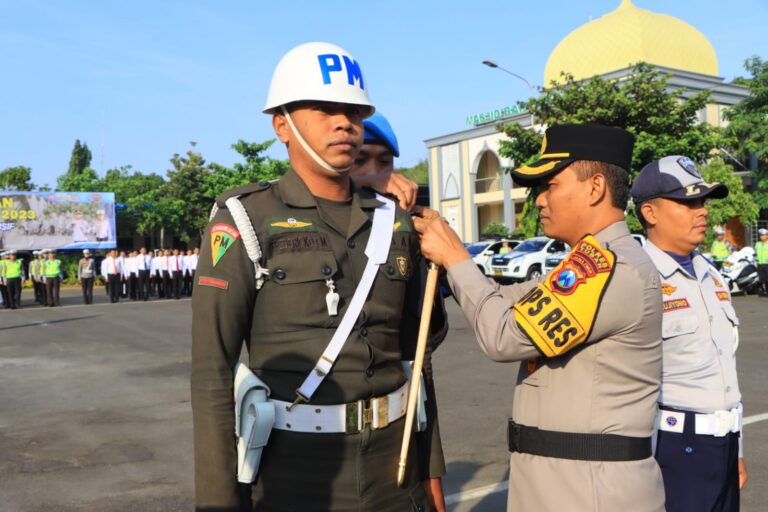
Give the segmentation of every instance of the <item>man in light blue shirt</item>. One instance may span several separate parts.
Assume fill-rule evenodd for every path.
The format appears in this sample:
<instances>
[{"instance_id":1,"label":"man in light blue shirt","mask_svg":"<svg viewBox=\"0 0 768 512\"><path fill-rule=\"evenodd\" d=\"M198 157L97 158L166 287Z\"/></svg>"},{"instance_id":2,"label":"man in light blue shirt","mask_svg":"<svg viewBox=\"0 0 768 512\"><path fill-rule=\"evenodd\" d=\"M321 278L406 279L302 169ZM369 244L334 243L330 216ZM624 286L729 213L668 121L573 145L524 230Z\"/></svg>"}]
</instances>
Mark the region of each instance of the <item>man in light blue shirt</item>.
<instances>
[{"instance_id":1,"label":"man in light blue shirt","mask_svg":"<svg viewBox=\"0 0 768 512\"><path fill-rule=\"evenodd\" d=\"M742 407L736 369L736 351L738 344L738 321L727 285L712 262L705 259L695 248L704 240L708 222L705 200L727 197L728 189L722 184L705 182L694 162L685 156L668 156L645 166L634 183L631 191L638 217L647 233L648 241L645 248L660 273L662 284L663 310L662 330L663 348L662 382L657 420L656 457L662 471L668 512L739 511L739 494L747 479L741 443Z\"/></svg>"}]
</instances>

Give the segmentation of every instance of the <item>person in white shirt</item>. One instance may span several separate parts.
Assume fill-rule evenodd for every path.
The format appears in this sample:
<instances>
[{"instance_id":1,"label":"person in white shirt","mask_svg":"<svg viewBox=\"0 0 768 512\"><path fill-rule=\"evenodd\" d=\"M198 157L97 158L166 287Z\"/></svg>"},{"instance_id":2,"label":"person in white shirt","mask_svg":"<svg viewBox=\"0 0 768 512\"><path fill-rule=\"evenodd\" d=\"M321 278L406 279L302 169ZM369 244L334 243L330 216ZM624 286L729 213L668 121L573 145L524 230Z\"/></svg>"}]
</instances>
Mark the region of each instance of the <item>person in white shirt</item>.
<instances>
[{"instance_id":1,"label":"person in white shirt","mask_svg":"<svg viewBox=\"0 0 768 512\"><path fill-rule=\"evenodd\" d=\"M115 250L110 250L102 263L102 275L106 277L107 287L111 303L119 302L120 294L120 265L118 260L115 256Z\"/></svg>"},{"instance_id":2,"label":"person in white shirt","mask_svg":"<svg viewBox=\"0 0 768 512\"><path fill-rule=\"evenodd\" d=\"M162 251L157 249L152 259L150 277L150 295L155 295L159 298L163 298L165 296L162 270L162 263L163 259L162 255Z\"/></svg>"},{"instance_id":3,"label":"person in white shirt","mask_svg":"<svg viewBox=\"0 0 768 512\"><path fill-rule=\"evenodd\" d=\"M173 297L178 300L181 294L183 275L183 256L181 256L178 249L173 249L173 255L168 259L169 265L169 273L172 279Z\"/></svg>"},{"instance_id":4,"label":"person in white shirt","mask_svg":"<svg viewBox=\"0 0 768 512\"><path fill-rule=\"evenodd\" d=\"M135 261L137 261L135 265L137 270L138 283L138 300L147 301L150 295L149 276L152 266L152 257L148 255L145 247L141 247Z\"/></svg>"},{"instance_id":5,"label":"person in white shirt","mask_svg":"<svg viewBox=\"0 0 768 512\"><path fill-rule=\"evenodd\" d=\"M189 257L189 270L190 276L189 295L191 296L193 291L196 268L198 263L199 257L199 248L195 247L192 253Z\"/></svg>"},{"instance_id":6,"label":"person in white shirt","mask_svg":"<svg viewBox=\"0 0 768 512\"><path fill-rule=\"evenodd\" d=\"M161 267L163 279L164 297L168 299L172 297L172 276L170 270L170 266L171 252L169 249L165 249L161 258Z\"/></svg>"},{"instance_id":7,"label":"person in white shirt","mask_svg":"<svg viewBox=\"0 0 768 512\"><path fill-rule=\"evenodd\" d=\"M130 299L135 301L137 298L138 276L137 253L136 251L130 251L126 262L128 275L127 280L128 296L129 294Z\"/></svg>"},{"instance_id":8,"label":"person in white shirt","mask_svg":"<svg viewBox=\"0 0 768 512\"><path fill-rule=\"evenodd\" d=\"M120 276L120 283L119 292L122 298L127 297L127 285L129 274L127 263L127 257L125 251L120 251L117 259L118 263L118 268Z\"/></svg>"}]
</instances>

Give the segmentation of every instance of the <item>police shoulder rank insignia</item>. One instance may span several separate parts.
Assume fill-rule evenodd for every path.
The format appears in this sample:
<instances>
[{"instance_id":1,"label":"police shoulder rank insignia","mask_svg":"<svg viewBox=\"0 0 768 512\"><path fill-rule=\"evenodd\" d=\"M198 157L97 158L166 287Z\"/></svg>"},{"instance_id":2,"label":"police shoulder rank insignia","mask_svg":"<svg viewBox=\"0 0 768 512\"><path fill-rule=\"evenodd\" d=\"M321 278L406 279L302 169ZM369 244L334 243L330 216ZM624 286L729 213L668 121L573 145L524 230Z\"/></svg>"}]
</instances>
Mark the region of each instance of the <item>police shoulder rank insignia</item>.
<instances>
[{"instance_id":1,"label":"police shoulder rank insignia","mask_svg":"<svg viewBox=\"0 0 768 512\"><path fill-rule=\"evenodd\" d=\"M549 357L559 356L587 340L590 334L605 291L613 275L616 257L613 252L602 248L592 235L588 235L576 244L575 248L551 273L543 282L528 292L514 307L515 319L520 327L544 356Z\"/></svg>"},{"instance_id":2,"label":"police shoulder rank insignia","mask_svg":"<svg viewBox=\"0 0 768 512\"><path fill-rule=\"evenodd\" d=\"M212 226L211 231L211 250L213 267L215 267L222 257L233 244L240 238L240 234L238 230L227 224L219 223Z\"/></svg>"},{"instance_id":3,"label":"police shoulder rank insignia","mask_svg":"<svg viewBox=\"0 0 768 512\"><path fill-rule=\"evenodd\" d=\"M662 291L663 295L672 295L677 289L677 287L675 287L668 283L662 283Z\"/></svg>"},{"instance_id":4,"label":"police shoulder rank insignia","mask_svg":"<svg viewBox=\"0 0 768 512\"><path fill-rule=\"evenodd\" d=\"M716 294L717 298L721 301L725 302L729 302L730 301L730 297L728 292L724 291L717 291Z\"/></svg>"}]
</instances>

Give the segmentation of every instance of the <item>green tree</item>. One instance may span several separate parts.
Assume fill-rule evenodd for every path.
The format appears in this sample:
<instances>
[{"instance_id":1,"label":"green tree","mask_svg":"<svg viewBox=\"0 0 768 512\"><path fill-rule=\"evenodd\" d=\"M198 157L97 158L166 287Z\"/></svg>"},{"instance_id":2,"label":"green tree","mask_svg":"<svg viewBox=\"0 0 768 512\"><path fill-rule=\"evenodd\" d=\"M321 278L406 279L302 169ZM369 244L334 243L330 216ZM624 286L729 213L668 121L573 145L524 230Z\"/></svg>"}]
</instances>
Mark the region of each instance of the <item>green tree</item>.
<instances>
[{"instance_id":1,"label":"green tree","mask_svg":"<svg viewBox=\"0 0 768 512\"><path fill-rule=\"evenodd\" d=\"M708 182L719 182L725 184L729 190L729 196L724 199L707 201L707 205L709 226L704 244L709 247L715 236L712 226L724 224L732 218L739 217L743 225L747 226L757 222L760 208L755 202L752 195L744 190L741 178L735 174L732 166L726 163L720 158L716 158L702 167L703 178Z\"/></svg>"},{"instance_id":2,"label":"green tree","mask_svg":"<svg viewBox=\"0 0 768 512\"><path fill-rule=\"evenodd\" d=\"M77 175L82 173L90 166L92 155L86 143L81 144L79 140L76 140L72 151L67 174L72 175Z\"/></svg>"},{"instance_id":3,"label":"green tree","mask_svg":"<svg viewBox=\"0 0 768 512\"><path fill-rule=\"evenodd\" d=\"M428 174L429 174L427 161L424 159L411 167L406 167L395 169L400 173L407 178L419 184L428 184L429 180Z\"/></svg>"},{"instance_id":4,"label":"green tree","mask_svg":"<svg viewBox=\"0 0 768 512\"><path fill-rule=\"evenodd\" d=\"M132 172L131 165L108 170L105 176L101 181L98 188L102 191L115 193L115 202L126 206L117 211L116 228L119 233L136 233L144 235L148 235L161 226L162 221L157 212L161 191L165 181L162 177L154 173L144 174L136 171Z\"/></svg>"},{"instance_id":5,"label":"green tree","mask_svg":"<svg viewBox=\"0 0 768 512\"><path fill-rule=\"evenodd\" d=\"M482 229L481 234L485 236L489 236L507 238L509 235L509 231L507 227L502 223L487 223Z\"/></svg>"},{"instance_id":6,"label":"green tree","mask_svg":"<svg viewBox=\"0 0 768 512\"><path fill-rule=\"evenodd\" d=\"M734 81L749 88L749 96L726 111L723 116L730 122L725 132L730 136L732 153L737 157L744 168L751 168L757 187L753 194L755 201L760 208L768 209L768 61L764 61L759 57L755 56L745 61L745 69L750 73L751 77Z\"/></svg>"},{"instance_id":7,"label":"green tree","mask_svg":"<svg viewBox=\"0 0 768 512\"><path fill-rule=\"evenodd\" d=\"M625 80L610 80L597 76L577 83L571 75L563 74L563 85L554 84L542 96L518 103L531 113L539 124L550 125L564 123L589 123L624 128L636 136L630 179L634 177L644 165L653 160L671 154L684 154L698 161L706 161L723 138L719 130L705 123L699 123L697 114L707 103L710 92L704 91L684 100L681 90L668 90L668 78L648 64L638 63ZM530 163L538 158L542 135L523 128L517 124L508 124L499 128L510 138L500 142L500 154L512 159L518 165ZM524 206L520 229L528 236L534 236L539 230L538 210L534 206L536 190L532 189ZM639 224L630 208L630 228L639 229Z\"/></svg>"},{"instance_id":8,"label":"green tree","mask_svg":"<svg viewBox=\"0 0 768 512\"><path fill-rule=\"evenodd\" d=\"M204 181L204 194L211 202L222 192L252 183L277 179L286 173L289 168L287 161L270 158L263 154L275 141L275 139L259 143L239 140L231 147L244 158L245 163L235 163L231 168L215 163L211 163L210 170Z\"/></svg>"},{"instance_id":9,"label":"green tree","mask_svg":"<svg viewBox=\"0 0 768 512\"><path fill-rule=\"evenodd\" d=\"M31 191L36 187L31 181L31 169L24 166L16 166L14 167L9 167L1 171L0 172L0 189L15 191Z\"/></svg>"},{"instance_id":10,"label":"green tree","mask_svg":"<svg viewBox=\"0 0 768 512\"><path fill-rule=\"evenodd\" d=\"M96 171L90 167L86 167L79 173L68 173L61 175L57 178L57 182L56 189L60 191L80 192L99 191L100 179Z\"/></svg>"},{"instance_id":11,"label":"green tree","mask_svg":"<svg viewBox=\"0 0 768 512\"><path fill-rule=\"evenodd\" d=\"M184 156L175 153L170 161L173 167L167 173L168 179L160 189L160 199L157 206L158 212L163 220L163 227L168 228L179 236L184 242L198 242L207 223L212 203L212 198L206 195L206 180L210 172L201 153L194 151L195 142L190 142L192 148L188 150Z\"/></svg>"}]
</instances>

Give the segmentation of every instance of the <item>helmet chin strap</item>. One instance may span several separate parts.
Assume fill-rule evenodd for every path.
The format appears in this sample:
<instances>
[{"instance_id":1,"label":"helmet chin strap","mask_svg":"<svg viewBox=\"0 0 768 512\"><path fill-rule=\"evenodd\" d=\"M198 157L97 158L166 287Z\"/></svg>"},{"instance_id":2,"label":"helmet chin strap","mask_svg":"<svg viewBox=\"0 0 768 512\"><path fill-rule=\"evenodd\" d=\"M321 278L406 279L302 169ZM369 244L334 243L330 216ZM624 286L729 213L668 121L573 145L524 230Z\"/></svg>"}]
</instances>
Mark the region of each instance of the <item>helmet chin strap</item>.
<instances>
[{"instance_id":1,"label":"helmet chin strap","mask_svg":"<svg viewBox=\"0 0 768 512\"><path fill-rule=\"evenodd\" d=\"M316 163L328 171L340 174L348 172L351 168L351 166L343 168L338 168L331 165L322 159L310 146L305 140L296 127L289 113L283 104L281 110L296 138L304 149L313 159Z\"/></svg>"}]
</instances>

